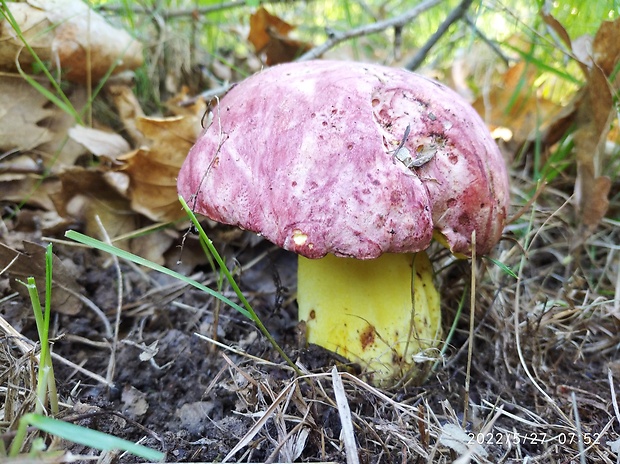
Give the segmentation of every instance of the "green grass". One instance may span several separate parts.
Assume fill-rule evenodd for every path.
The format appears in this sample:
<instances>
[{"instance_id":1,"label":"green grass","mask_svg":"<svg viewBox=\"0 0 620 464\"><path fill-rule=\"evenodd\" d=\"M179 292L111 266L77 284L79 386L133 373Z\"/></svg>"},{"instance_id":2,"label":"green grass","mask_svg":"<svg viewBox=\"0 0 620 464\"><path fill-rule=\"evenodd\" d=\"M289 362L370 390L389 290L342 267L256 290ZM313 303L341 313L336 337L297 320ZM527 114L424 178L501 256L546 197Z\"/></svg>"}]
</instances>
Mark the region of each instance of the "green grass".
<instances>
[{"instance_id":1,"label":"green grass","mask_svg":"<svg viewBox=\"0 0 620 464\"><path fill-rule=\"evenodd\" d=\"M41 414L49 402L50 410L52 414L57 414L59 410L54 374L49 343L49 330L51 314L52 265L52 247L51 244L47 247L45 256L46 260L45 305L44 309L42 308L35 280L33 277L29 277L26 283L20 282L27 287L33 310L41 348L39 360L39 366L37 382L37 402L35 408L36 414Z\"/></svg>"},{"instance_id":2,"label":"green grass","mask_svg":"<svg viewBox=\"0 0 620 464\"><path fill-rule=\"evenodd\" d=\"M120 450L133 454L149 461L162 461L165 457L164 453L149 448L108 434L49 417L38 414L29 413L21 417L17 433L10 451L9 457L14 458L18 457L20 448L26 437L28 427L34 427L39 430L74 443L103 451Z\"/></svg>"}]
</instances>

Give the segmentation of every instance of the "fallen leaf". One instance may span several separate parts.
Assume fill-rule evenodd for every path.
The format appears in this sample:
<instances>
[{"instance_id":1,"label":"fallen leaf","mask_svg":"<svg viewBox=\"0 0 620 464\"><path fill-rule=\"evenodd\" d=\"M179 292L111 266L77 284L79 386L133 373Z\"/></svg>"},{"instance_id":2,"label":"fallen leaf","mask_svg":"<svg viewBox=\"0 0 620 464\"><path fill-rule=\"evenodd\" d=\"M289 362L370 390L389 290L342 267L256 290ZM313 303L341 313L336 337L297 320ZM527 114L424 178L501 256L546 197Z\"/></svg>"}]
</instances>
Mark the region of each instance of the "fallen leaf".
<instances>
[{"instance_id":1,"label":"fallen leaf","mask_svg":"<svg viewBox=\"0 0 620 464\"><path fill-rule=\"evenodd\" d=\"M136 121L136 127L144 136L147 145L117 159L126 163L120 170L130 177L129 193L132 208L155 221L166 222L182 218L185 214L178 201L176 178L183 162L201 130L200 120L204 111L204 104L196 109L200 112L192 116L179 116L168 118L153 118L139 117Z\"/></svg>"},{"instance_id":2,"label":"fallen leaf","mask_svg":"<svg viewBox=\"0 0 620 464\"><path fill-rule=\"evenodd\" d=\"M144 135L136 128L136 121L139 117L143 117L144 113L139 103L137 98L129 86L125 84L112 84L105 87L107 95L112 99L117 110L118 115L134 145L139 146L144 143Z\"/></svg>"},{"instance_id":3,"label":"fallen leaf","mask_svg":"<svg viewBox=\"0 0 620 464\"><path fill-rule=\"evenodd\" d=\"M147 395L131 385L126 385L123 390L121 397L121 401L123 402L123 412L132 418L141 417L148 411L149 407L147 399Z\"/></svg>"},{"instance_id":4,"label":"fallen leaf","mask_svg":"<svg viewBox=\"0 0 620 464\"><path fill-rule=\"evenodd\" d=\"M28 83L19 75L6 73L0 77L0 150L4 151L17 150L24 153L37 151L30 156L49 168L57 169L61 166L74 164L75 160L86 151L75 142L66 140L67 129L75 124L73 118L55 106L51 105L46 97ZM73 103L78 109L86 100L84 90L77 90L69 95ZM49 88L44 82L43 86Z\"/></svg>"},{"instance_id":5,"label":"fallen leaf","mask_svg":"<svg viewBox=\"0 0 620 464\"><path fill-rule=\"evenodd\" d=\"M35 206L49 211L55 209L50 196L58 189L59 181L54 178L47 178L43 179L41 175L37 174L17 173L13 172L8 174L0 174L0 190L2 193L1 197L3 202L10 202L19 204L23 203L31 206Z\"/></svg>"},{"instance_id":6,"label":"fallen leaf","mask_svg":"<svg viewBox=\"0 0 620 464\"><path fill-rule=\"evenodd\" d=\"M610 179L601 176L606 138L613 115L612 111L612 97L608 87L606 78L598 67L593 67L589 82L583 90L576 115L576 122L577 128L574 134L574 143L577 167L577 177L575 187L575 194L581 221L586 228L586 234L599 224L606 213L609 203L608 196L611 185ZM596 85L596 80L603 81L603 85Z\"/></svg>"},{"instance_id":7,"label":"fallen leaf","mask_svg":"<svg viewBox=\"0 0 620 464\"><path fill-rule=\"evenodd\" d=\"M59 177L60 187L52 197L59 216L65 219L65 226L69 223L80 227L86 235L103 239L102 234L97 217L115 246L141 256L159 264L164 264L164 255L176 238L176 231L156 230L135 235L135 231L148 224L146 219L131 208L130 200L122 193L128 189L129 177L121 172L110 172L92 168L88 169L76 166L63 172Z\"/></svg>"},{"instance_id":8,"label":"fallen leaf","mask_svg":"<svg viewBox=\"0 0 620 464\"><path fill-rule=\"evenodd\" d=\"M24 253L11 248L0 242L0 268L7 268L7 272L11 276L10 283L12 289L17 292L28 301L30 300L27 288L18 281L27 282L28 277L34 277L42 304L45 300L45 281L46 277L45 260L46 248L33 242L23 241ZM66 268L62 261L54 254L53 259L53 278L51 308L63 314L74 315L80 311L82 304L77 295L81 291L73 275Z\"/></svg>"},{"instance_id":9,"label":"fallen leaf","mask_svg":"<svg viewBox=\"0 0 620 464\"><path fill-rule=\"evenodd\" d=\"M29 237L32 238L33 233L42 234L46 236L55 235L61 235L70 227L71 223L64 218L60 217L55 210L43 211L41 209L27 208L23 208L18 211L16 215L16 219L14 230L31 234ZM5 244L10 246L10 242L5 239ZM23 240L19 240L19 244Z\"/></svg>"},{"instance_id":10,"label":"fallen leaf","mask_svg":"<svg viewBox=\"0 0 620 464\"><path fill-rule=\"evenodd\" d=\"M20 152L15 151L12 157L11 153L4 154L2 163L0 161L0 182L3 182L22 179L26 174L42 175L44 171L42 164L25 155L17 154Z\"/></svg>"},{"instance_id":11,"label":"fallen leaf","mask_svg":"<svg viewBox=\"0 0 620 464\"><path fill-rule=\"evenodd\" d=\"M311 49L312 45L298 40L294 40L269 29L268 32L270 38L270 42L264 50L266 58L266 64L270 66L282 63L291 62Z\"/></svg>"},{"instance_id":12,"label":"fallen leaf","mask_svg":"<svg viewBox=\"0 0 620 464\"><path fill-rule=\"evenodd\" d=\"M255 13L250 16L250 30L248 39L254 47L257 54L264 53L266 57L266 64L270 66L277 64L291 61L312 48L311 44L292 39L288 35L295 27L276 16L269 13L264 7L260 7Z\"/></svg>"},{"instance_id":13,"label":"fallen leaf","mask_svg":"<svg viewBox=\"0 0 620 464\"><path fill-rule=\"evenodd\" d=\"M165 254L170 248L177 237L177 233L175 231L167 230L157 230L144 234L140 235L131 239L131 252L148 260L161 265L165 265Z\"/></svg>"},{"instance_id":14,"label":"fallen leaf","mask_svg":"<svg viewBox=\"0 0 620 464\"><path fill-rule=\"evenodd\" d=\"M611 76L619 61L620 55L620 18L613 21L606 21L602 22L595 36L592 46L593 56L593 60L606 76Z\"/></svg>"},{"instance_id":15,"label":"fallen leaf","mask_svg":"<svg viewBox=\"0 0 620 464\"><path fill-rule=\"evenodd\" d=\"M113 68L113 74L128 69L134 69L141 65L143 61L141 45L125 31L112 26L100 15L80 0L31 0L27 3L6 2L3 6L11 12L20 28L26 41L33 46L40 59L60 66L65 77L71 81L85 84L91 79L96 83ZM23 67L35 62L34 58L25 50L22 42L8 22L4 21L0 23L0 41L3 45L0 49L0 68L14 71L16 57Z\"/></svg>"},{"instance_id":16,"label":"fallen leaf","mask_svg":"<svg viewBox=\"0 0 620 464\"><path fill-rule=\"evenodd\" d=\"M608 80L620 58L620 19L612 22L608 21L602 23L592 43L591 65L587 77L587 83L577 96L575 123L577 127L574 134L574 139L577 167L577 179L575 187L575 194L584 235L587 236L600 222L605 215L609 205L608 197L611 186L611 180L603 175L605 159L605 148L612 121L616 115L614 109L612 83Z\"/></svg>"},{"instance_id":17,"label":"fallen leaf","mask_svg":"<svg viewBox=\"0 0 620 464\"><path fill-rule=\"evenodd\" d=\"M52 197L56 209L60 216L71 220L75 223L80 224L87 235L101 238L101 232L96 217L100 219L107 233L112 239L131 233L140 226L140 217L131 209L129 200L119 192L117 186L111 185L105 173L95 168L83 168L76 165L59 175L61 186ZM131 249L128 239L114 244L124 249Z\"/></svg>"},{"instance_id":18,"label":"fallen leaf","mask_svg":"<svg viewBox=\"0 0 620 464\"><path fill-rule=\"evenodd\" d=\"M552 14L546 13L541 9L540 14L544 21L558 36L561 40L569 48L567 49L572 49L572 42L570 37L566 30L563 26Z\"/></svg>"},{"instance_id":19,"label":"fallen leaf","mask_svg":"<svg viewBox=\"0 0 620 464\"><path fill-rule=\"evenodd\" d=\"M284 36L294 29L294 27L278 17L269 13L264 7L259 7L255 13L250 16L250 31L247 39L253 44L257 53L261 53L271 40L268 31L269 29Z\"/></svg>"},{"instance_id":20,"label":"fallen leaf","mask_svg":"<svg viewBox=\"0 0 620 464\"><path fill-rule=\"evenodd\" d=\"M31 150L54 139L49 128L45 127L43 121L54 115L56 109L47 107L48 99L36 90L19 75L0 75L0 150L5 151L15 149L23 152Z\"/></svg>"},{"instance_id":21,"label":"fallen leaf","mask_svg":"<svg viewBox=\"0 0 620 464\"><path fill-rule=\"evenodd\" d=\"M111 160L115 160L119 156L128 152L131 148L128 142L122 137L116 133L80 126L75 126L69 129L68 134L73 140L87 148L93 155L106 157Z\"/></svg>"}]
</instances>

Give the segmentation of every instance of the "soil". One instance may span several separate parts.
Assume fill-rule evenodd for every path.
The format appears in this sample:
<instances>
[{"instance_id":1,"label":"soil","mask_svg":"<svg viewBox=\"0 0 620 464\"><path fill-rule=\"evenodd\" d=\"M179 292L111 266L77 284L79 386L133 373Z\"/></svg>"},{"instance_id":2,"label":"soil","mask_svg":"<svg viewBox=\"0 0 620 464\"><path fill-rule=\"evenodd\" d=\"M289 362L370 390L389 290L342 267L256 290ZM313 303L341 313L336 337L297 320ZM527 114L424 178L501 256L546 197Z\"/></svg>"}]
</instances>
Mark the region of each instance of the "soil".
<instances>
[{"instance_id":1,"label":"soil","mask_svg":"<svg viewBox=\"0 0 620 464\"><path fill-rule=\"evenodd\" d=\"M64 405L61 418L166 452L166 462L219 462L242 442L232 462L346 462L346 450L342 440L341 414L335 402L330 370L335 364L342 373L352 414L360 463L447 462L471 452L481 462L569 462L579 456L578 432L571 427L578 412L582 436L601 439L589 449L585 463L614 458L613 441L617 436L607 372L617 373L617 321L593 309L569 308L543 296L570 293L573 302L586 297L588 285L577 267L569 287L527 266L525 278L536 279L535 295L525 294L518 331L513 324L514 278L480 263L473 354L468 374L469 325L468 303L458 320L450 348L438 369L420 386L407 386L383 392L357 379L355 367L316 347L304 347L296 319L295 292L296 257L267 243L245 235L233 244L217 242L250 302L279 344L311 376L304 380L297 377L250 320L211 297L170 277L121 262L122 296L118 336L110 337L103 319L85 305L75 314L54 313L52 328L54 353L81 367L80 371L58 358L54 363L59 395ZM109 257L94 250L55 243L54 251L75 278L80 294L103 311L113 330L120 295L117 269ZM455 319L460 300L471 279L468 262L448 260L444 251L435 250L435 257L449 264L438 273L444 305L444 322L446 333ZM10 272L1 276L0 314L30 341L38 339L28 299L12 295ZM216 288L215 278L206 261L190 269L196 279ZM541 253L533 255L532 264L556 273L568 270ZM80 456L97 455L101 452L65 441L60 447ZM4 355L23 360L11 337L3 337ZM107 458L114 462L142 462L134 456L111 452ZM167 263L174 267L179 253L173 246ZM41 243L46 242L35 232L20 237ZM221 292L234 299L232 292L225 285ZM217 339L218 345L200 336ZM3 435L9 444L11 433Z\"/></svg>"}]
</instances>

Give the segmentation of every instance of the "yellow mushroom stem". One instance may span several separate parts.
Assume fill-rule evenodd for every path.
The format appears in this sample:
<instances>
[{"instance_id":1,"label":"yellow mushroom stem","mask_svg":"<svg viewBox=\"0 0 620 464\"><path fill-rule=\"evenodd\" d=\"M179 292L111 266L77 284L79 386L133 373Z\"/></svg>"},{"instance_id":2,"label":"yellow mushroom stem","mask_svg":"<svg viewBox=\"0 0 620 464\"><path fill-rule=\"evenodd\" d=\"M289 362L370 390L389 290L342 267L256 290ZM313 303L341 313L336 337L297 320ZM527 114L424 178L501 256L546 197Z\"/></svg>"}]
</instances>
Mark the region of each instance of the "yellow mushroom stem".
<instances>
[{"instance_id":1,"label":"yellow mushroom stem","mask_svg":"<svg viewBox=\"0 0 620 464\"><path fill-rule=\"evenodd\" d=\"M434 285L432 266L425 252L413 254L385 254L373 260L360 260L349 258L341 258L331 255L315 260L299 257L298 278L299 321L306 321L307 342L319 345L361 365L371 382L381 386L389 386L404 378L420 381L424 371L421 367L420 361L436 354L433 350L441 341L441 316L439 295Z\"/></svg>"}]
</instances>

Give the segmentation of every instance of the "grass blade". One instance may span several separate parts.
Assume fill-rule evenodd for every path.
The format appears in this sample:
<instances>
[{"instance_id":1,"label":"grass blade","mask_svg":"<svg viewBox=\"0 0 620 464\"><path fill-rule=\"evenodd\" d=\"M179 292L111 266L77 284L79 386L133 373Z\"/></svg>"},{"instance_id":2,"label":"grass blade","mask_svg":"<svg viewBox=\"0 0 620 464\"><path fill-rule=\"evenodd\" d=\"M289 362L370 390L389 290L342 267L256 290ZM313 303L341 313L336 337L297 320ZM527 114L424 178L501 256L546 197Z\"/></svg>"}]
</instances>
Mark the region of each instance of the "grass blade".
<instances>
[{"instance_id":1,"label":"grass blade","mask_svg":"<svg viewBox=\"0 0 620 464\"><path fill-rule=\"evenodd\" d=\"M487 259L497 266L506 274L516 279L518 279L518 277L516 273L509 267L500 261L496 259L486 256L488 257L484 257Z\"/></svg>"},{"instance_id":2,"label":"grass blade","mask_svg":"<svg viewBox=\"0 0 620 464\"><path fill-rule=\"evenodd\" d=\"M251 314L245 309L219 293L204 285L177 272L126 251L107 244L98 240L75 231L67 231L64 235L68 238L88 246L114 255L122 259L130 261L178 279L203 291L220 300L250 319L252 319Z\"/></svg>"},{"instance_id":3,"label":"grass blade","mask_svg":"<svg viewBox=\"0 0 620 464\"><path fill-rule=\"evenodd\" d=\"M21 419L40 430L72 442L93 448L106 451L113 450L120 450L125 451L150 461L160 461L164 459L165 454L138 444L98 431L48 417L35 414L27 414Z\"/></svg>"}]
</instances>

